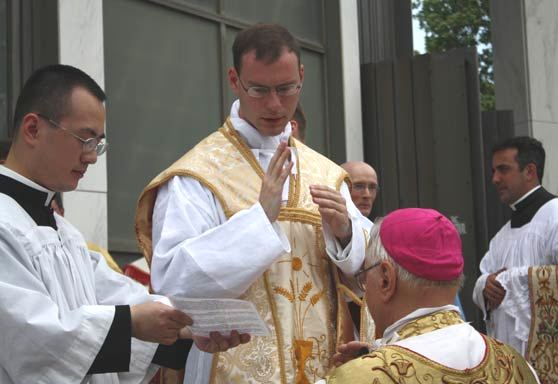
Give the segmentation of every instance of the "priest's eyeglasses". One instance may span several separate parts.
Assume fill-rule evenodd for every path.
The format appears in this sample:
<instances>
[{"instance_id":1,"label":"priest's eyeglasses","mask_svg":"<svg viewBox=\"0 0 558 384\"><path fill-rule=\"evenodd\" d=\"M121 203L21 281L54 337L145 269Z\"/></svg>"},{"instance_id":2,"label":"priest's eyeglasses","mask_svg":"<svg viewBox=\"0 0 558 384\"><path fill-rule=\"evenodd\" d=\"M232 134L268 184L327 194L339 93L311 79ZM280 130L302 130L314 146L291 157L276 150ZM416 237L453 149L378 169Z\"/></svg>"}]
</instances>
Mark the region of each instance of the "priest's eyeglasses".
<instances>
[{"instance_id":1,"label":"priest's eyeglasses","mask_svg":"<svg viewBox=\"0 0 558 384\"><path fill-rule=\"evenodd\" d=\"M239 82L244 90L250 97L257 98L262 98L270 94L273 89L277 95L277 96L282 97L291 96L296 94L300 91L302 87L302 83L296 84L290 84L280 85L275 87L259 86L248 86L247 88L239 78Z\"/></svg>"},{"instance_id":2,"label":"priest's eyeglasses","mask_svg":"<svg viewBox=\"0 0 558 384\"><path fill-rule=\"evenodd\" d=\"M381 260L377 262L366 268L364 268L355 273L354 276L356 280L357 284L357 287L363 292L367 291L366 290L366 272L380 265L382 261Z\"/></svg>"},{"instance_id":3,"label":"priest's eyeglasses","mask_svg":"<svg viewBox=\"0 0 558 384\"><path fill-rule=\"evenodd\" d=\"M83 152L87 153L95 151L98 157L104 154L108 146L108 144L104 138L94 137L88 139L84 139L75 134L62 126L57 122L44 115L37 113L37 117L38 116L45 120L53 126L60 129L66 133L72 136L78 140L83 144Z\"/></svg>"}]
</instances>

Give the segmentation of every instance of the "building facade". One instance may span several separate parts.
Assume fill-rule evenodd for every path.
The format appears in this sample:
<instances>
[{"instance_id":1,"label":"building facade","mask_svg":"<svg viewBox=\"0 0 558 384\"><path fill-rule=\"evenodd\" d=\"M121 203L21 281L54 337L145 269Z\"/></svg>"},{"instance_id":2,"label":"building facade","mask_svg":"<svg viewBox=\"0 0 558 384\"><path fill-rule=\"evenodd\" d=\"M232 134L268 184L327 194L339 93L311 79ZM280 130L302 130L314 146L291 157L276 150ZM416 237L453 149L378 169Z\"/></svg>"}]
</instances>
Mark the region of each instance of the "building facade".
<instances>
[{"instance_id":1,"label":"building facade","mask_svg":"<svg viewBox=\"0 0 558 384\"><path fill-rule=\"evenodd\" d=\"M133 222L137 198L148 181L208 134L217 129L228 115L234 97L227 84L227 70L232 64L231 45L238 30L258 22L276 22L287 27L301 43L305 78L301 99L308 121L307 144L338 162L363 158L360 89L360 71L357 0L320 1L244 0L86 0L82 1L0 0L0 71L0 140L7 141L11 135L10 117L21 85L33 70L45 64L58 63L73 65L87 72L106 90L108 152L93 166L74 192L63 194L67 217L83 232L87 239L107 247L117 254L137 254Z\"/></svg>"}]
</instances>

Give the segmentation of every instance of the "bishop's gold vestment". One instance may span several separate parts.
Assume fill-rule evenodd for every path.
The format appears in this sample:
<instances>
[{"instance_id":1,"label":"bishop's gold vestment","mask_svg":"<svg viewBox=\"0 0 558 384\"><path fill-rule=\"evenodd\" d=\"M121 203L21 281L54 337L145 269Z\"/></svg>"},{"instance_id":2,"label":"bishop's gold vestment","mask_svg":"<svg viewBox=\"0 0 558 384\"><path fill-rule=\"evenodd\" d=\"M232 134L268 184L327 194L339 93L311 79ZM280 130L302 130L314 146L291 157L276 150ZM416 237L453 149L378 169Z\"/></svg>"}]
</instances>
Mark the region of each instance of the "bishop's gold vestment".
<instances>
[{"instance_id":1,"label":"bishop's gold vestment","mask_svg":"<svg viewBox=\"0 0 558 384\"><path fill-rule=\"evenodd\" d=\"M491 338L483 335L486 351L484 358L477 366L470 369L459 370L448 367L431 360L422 355L411 350L397 345L385 345L367 355L353 360L332 371L327 380L327 384L381 384L385 383L418 384L442 383L451 384L532 384L537 383L524 358L514 349ZM463 323L458 313L453 311L441 311L412 320L397 331L401 340L430 333L452 325ZM468 353L464 349L463 356Z\"/></svg>"}]
</instances>

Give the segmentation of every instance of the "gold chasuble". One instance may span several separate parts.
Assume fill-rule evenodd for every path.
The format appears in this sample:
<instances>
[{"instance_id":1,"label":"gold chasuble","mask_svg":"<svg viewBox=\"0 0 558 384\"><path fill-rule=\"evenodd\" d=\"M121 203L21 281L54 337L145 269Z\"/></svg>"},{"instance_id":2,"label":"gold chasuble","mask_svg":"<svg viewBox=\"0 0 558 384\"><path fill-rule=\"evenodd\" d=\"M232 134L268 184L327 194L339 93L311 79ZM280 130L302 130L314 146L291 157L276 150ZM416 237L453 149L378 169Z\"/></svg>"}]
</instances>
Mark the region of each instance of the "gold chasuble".
<instances>
[{"instance_id":1,"label":"gold chasuble","mask_svg":"<svg viewBox=\"0 0 558 384\"><path fill-rule=\"evenodd\" d=\"M480 364L474 368L463 370L457 370L438 364L411 350L395 345L384 346L369 354L353 360L334 370L328 378L327 384L430 384L438 383L453 384L535 384L536 380L526 362L515 349L483 335L487 347L487 351L484 358ZM463 322L459 314L453 311L441 311L411 321L398 331L400 340L434 331L445 327Z\"/></svg>"},{"instance_id":2,"label":"gold chasuble","mask_svg":"<svg viewBox=\"0 0 558 384\"><path fill-rule=\"evenodd\" d=\"M558 269L556 265L548 266L530 267L528 273L529 281L529 294L531 309L531 322L529 338L526 355L526 357L537 373L542 384L558 383Z\"/></svg>"},{"instance_id":3,"label":"gold chasuble","mask_svg":"<svg viewBox=\"0 0 558 384\"><path fill-rule=\"evenodd\" d=\"M290 243L292 252L282 256L239 298L253 302L271 332L271 337L254 337L251 342L214 356L211 377L211 383L312 383L325 376L330 367L330 360L338 344L353 340L353 327L343 294L348 289L339 283L337 268L330 262L325 250L321 218L309 192L309 186L315 184L326 185L338 191L347 174L337 165L291 137L290 143L297 151L297 175L291 175L288 201L281 209L278 220ZM257 203L264 173L253 154L227 119L224 126L201 142L148 185L140 197L136 221L136 229L139 243L149 262L152 254L151 231L151 217L158 187L176 175L192 177L211 190L220 202L227 218Z\"/></svg>"}]
</instances>

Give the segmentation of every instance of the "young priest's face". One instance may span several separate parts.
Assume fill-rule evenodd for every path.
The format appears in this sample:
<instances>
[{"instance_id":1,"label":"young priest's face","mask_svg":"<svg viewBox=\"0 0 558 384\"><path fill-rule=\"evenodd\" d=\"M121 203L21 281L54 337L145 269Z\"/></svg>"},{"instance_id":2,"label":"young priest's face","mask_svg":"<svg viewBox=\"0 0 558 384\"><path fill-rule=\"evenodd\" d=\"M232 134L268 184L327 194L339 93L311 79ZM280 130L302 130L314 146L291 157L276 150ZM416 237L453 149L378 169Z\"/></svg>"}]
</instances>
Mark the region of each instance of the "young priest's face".
<instances>
[{"instance_id":1,"label":"young priest's face","mask_svg":"<svg viewBox=\"0 0 558 384\"><path fill-rule=\"evenodd\" d=\"M256 59L255 51L250 51L241 56L241 63L240 74L233 67L229 71L229 82L232 89L240 101L240 117L246 120L264 136L275 136L281 133L294 114L300 95L300 88L297 88L295 93L288 95L280 95L276 90L302 85L303 77L303 66L299 64L296 54L285 49L279 58L275 61L270 63ZM266 88L270 91L260 97L255 97L248 92L251 87Z\"/></svg>"},{"instance_id":2,"label":"young priest's face","mask_svg":"<svg viewBox=\"0 0 558 384\"><path fill-rule=\"evenodd\" d=\"M61 192L74 190L77 186L79 181L85 174L89 166L97 161L97 155L95 150L85 152L83 143L79 138L86 140L90 138L100 138L104 136L105 109L103 103L85 89L77 87L73 90L68 101L67 112L59 121L48 121L52 117L44 116L39 116L38 121L41 137L36 148L36 159L42 163L36 167L36 173L32 179L50 190Z\"/></svg>"}]
</instances>

